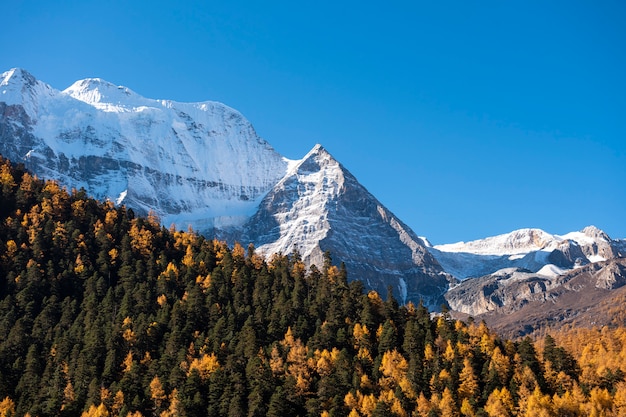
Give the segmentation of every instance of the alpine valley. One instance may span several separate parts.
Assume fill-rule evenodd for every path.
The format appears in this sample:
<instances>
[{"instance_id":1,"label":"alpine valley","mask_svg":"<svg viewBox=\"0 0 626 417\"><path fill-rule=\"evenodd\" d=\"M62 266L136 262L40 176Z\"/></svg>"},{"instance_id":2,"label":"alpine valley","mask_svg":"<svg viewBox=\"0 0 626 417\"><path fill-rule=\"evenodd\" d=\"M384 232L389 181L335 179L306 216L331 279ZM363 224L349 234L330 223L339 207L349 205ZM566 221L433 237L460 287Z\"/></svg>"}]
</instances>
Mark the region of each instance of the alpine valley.
<instances>
[{"instance_id":1,"label":"alpine valley","mask_svg":"<svg viewBox=\"0 0 626 417\"><path fill-rule=\"evenodd\" d=\"M418 236L361 185L354 176L319 144L300 160L287 160L256 134L252 125L237 111L219 102L183 103L145 98L129 89L97 78L80 80L64 90L57 90L19 68L0 74L0 154L16 163L22 163L40 178L54 179L69 189L83 188L95 198L125 205L141 215L153 211L165 227L192 228L203 235L254 246L263 255L298 253L306 264L321 266L328 251L334 260L345 263L350 279L360 279L366 287L385 294L389 286L400 303L421 301L431 309L447 302L453 311L489 319L498 313L511 313L533 303L553 302L586 286L569 285L586 276L586 285L608 295L626 283L625 267L626 241L612 239L594 226L559 237L534 228L473 242L434 246Z\"/></svg>"}]
</instances>

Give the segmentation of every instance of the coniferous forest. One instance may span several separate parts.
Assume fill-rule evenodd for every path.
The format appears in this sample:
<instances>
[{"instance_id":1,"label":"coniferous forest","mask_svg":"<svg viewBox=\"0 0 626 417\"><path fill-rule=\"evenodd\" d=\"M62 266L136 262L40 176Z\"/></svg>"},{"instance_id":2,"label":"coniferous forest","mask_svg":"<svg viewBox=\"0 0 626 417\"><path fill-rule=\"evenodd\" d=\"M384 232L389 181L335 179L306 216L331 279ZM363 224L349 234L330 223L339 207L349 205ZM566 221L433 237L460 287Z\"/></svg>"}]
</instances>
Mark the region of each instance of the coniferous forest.
<instances>
[{"instance_id":1,"label":"coniferous forest","mask_svg":"<svg viewBox=\"0 0 626 417\"><path fill-rule=\"evenodd\" d=\"M84 191L65 191L56 182L38 180L22 167L0 158L0 416L511 416L626 416L626 332L623 328L576 330L546 336L542 339L502 340L482 323L454 321L447 312L432 316L423 306L400 306L391 294L366 293L356 276L348 282L346 268L336 266L328 253L323 268L306 268L297 254L274 256L268 261L256 254L253 246L229 245L193 233L164 229L155 216L139 217L126 208L88 198Z\"/></svg>"}]
</instances>

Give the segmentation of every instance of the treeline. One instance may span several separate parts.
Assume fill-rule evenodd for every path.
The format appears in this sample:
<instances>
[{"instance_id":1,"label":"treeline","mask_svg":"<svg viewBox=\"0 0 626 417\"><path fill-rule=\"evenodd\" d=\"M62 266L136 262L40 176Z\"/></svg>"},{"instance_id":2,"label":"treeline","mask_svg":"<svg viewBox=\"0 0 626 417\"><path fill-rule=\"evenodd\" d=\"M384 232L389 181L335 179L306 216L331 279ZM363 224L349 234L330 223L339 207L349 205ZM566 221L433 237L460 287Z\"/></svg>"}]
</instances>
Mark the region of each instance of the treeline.
<instances>
[{"instance_id":1,"label":"treeline","mask_svg":"<svg viewBox=\"0 0 626 417\"><path fill-rule=\"evenodd\" d=\"M385 299L375 292L365 293L359 280L348 281L346 269L334 265L328 253L322 268L306 268L298 255L276 256L266 262L253 249L206 239L191 231L165 230L154 216L136 217L131 210L87 198L84 191L66 191L51 181L41 182L22 168L0 158L0 416L352 416L532 416L623 415L626 411L626 387L620 362L605 362L596 379L548 335L541 343L541 352L530 338L515 342L500 339L482 324L452 320L446 313L433 317L423 306L399 306L390 290Z\"/></svg>"}]
</instances>

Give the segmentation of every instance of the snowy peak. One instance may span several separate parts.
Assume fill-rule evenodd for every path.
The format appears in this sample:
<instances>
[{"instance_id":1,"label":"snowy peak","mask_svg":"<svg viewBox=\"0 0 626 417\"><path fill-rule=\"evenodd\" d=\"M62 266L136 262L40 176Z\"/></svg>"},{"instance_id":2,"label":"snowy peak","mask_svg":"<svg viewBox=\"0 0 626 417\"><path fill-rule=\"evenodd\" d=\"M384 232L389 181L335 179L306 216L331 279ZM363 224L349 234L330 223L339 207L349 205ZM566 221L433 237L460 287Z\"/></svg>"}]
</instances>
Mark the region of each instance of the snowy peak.
<instances>
[{"instance_id":1,"label":"snowy peak","mask_svg":"<svg viewBox=\"0 0 626 417\"><path fill-rule=\"evenodd\" d=\"M0 77L2 80L0 83L0 87L17 86L23 87L28 86L34 86L37 82L36 78L29 73L25 70L20 68L13 68L8 71L4 72Z\"/></svg>"},{"instance_id":2,"label":"snowy peak","mask_svg":"<svg viewBox=\"0 0 626 417\"><path fill-rule=\"evenodd\" d=\"M118 86L99 78L89 78L87 79L79 80L63 91L65 93L76 99L95 106L104 104L115 105L123 107L145 105L150 104L148 100L142 97L126 87L122 86ZM105 111L108 106L102 106Z\"/></svg>"},{"instance_id":3,"label":"snowy peak","mask_svg":"<svg viewBox=\"0 0 626 417\"><path fill-rule=\"evenodd\" d=\"M322 194L334 196L338 195L344 182L344 168L331 154L318 144L305 156L297 166L296 174L302 182L316 183L316 191Z\"/></svg>"},{"instance_id":4,"label":"snowy peak","mask_svg":"<svg viewBox=\"0 0 626 417\"><path fill-rule=\"evenodd\" d=\"M30 85L34 85L36 82L36 80L30 73L23 69L19 68L13 68L8 71L4 72L0 77L3 80L0 82L0 86L7 86L11 84Z\"/></svg>"},{"instance_id":5,"label":"snowy peak","mask_svg":"<svg viewBox=\"0 0 626 417\"><path fill-rule=\"evenodd\" d=\"M2 74L0 90L0 153L17 162L23 162L40 177L56 179L69 188L85 188L94 197L124 203L140 212L155 211L167 226L174 223L185 230L189 224L200 231L241 224L252 214L261 198L285 175L288 162L255 133L252 125L238 112L218 102L184 103L144 98L126 87L118 86L98 78L80 80L62 92L51 88L23 70L15 69Z\"/></svg>"},{"instance_id":6,"label":"snowy peak","mask_svg":"<svg viewBox=\"0 0 626 417\"><path fill-rule=\"evenodd\" d=\"M585 235L593 239L598 240L603 240L609 243L612 239L603 231L592 225L584 228L581 232Z\"/></svg>"},{"instance_id":7,"label":"snowy peak","mask_svg":"<svg viewBox=\"0 0 626 417\"><path fill-rule=\"evenodd\" d=\"M332 157L332 156L321 144L316 144L301 160L292 161L291 167L287 173L291 175L305 175L319 172L322 168L331 170L335 175L343 169L338 161ZM290 176L288 175L283 179L285 180Z\"/></svg>"},{"instance_id":8,"label":"snowy peak","mask_svg":"<svg viewBox=\"0 0 626 417\"><path fill-rule=\"evenodd\" d=\"M32 101L43 94L47 96L55 92L50 86L38 80L26 70L19 68L14 68L5 72L0 75L0 100L8 105L12 105L19 104L32 111L33 107Z\"/></svg>"},{"instance_id":9,"label":"snowy peak","mask_svg":"<svg viewBox=\"0 0 626 417\"><path fill-rule=\"evenodd\" d=\"M322 145L318 143L304 156L302 160L305 160L319 154L324 154L327 156L332 158L332 157L329 153Z\"/></svg>"},{"instance_id":10,"label":"snowy peak","mask_svg":"<svg viewBox=\"0 0 626 417\"><path fill-rule=\"evenodd\" d=\"M356 277L362 280L367 288L375 289L384 294L388 284L392 287L397 298L403 302L423 300L425 304L437 309L448 284L447 278L440 266L423 245L422 241L364 188L351 173L347 170L320 145L316 145L303 159L294 164L287 174L264 198L257 212L245 226L245 241L254 241L258 251L265 254L299 252L303 260L310 264L323 265L324 251L330 251L334 258L345 262L351 277Z\"/></svg>"},{"instance_id":11,"label":"snowy peak","mask_svg":"<svg viewBox=\"0 0 626 417\"><path fill-rule=\"evenodd\" d=\"M317 246L318 242L326 237L330 227L328 223L328 205L340 195L345 179L343 167L320 145L316 145L305 157L295 163L285 176L277 184L261 203L261 209L249 224L249 240L260 242L259 251L266 253L289 253L298 250L308 262L321 264L322 253Z\"/></svg>"}]
</instances>

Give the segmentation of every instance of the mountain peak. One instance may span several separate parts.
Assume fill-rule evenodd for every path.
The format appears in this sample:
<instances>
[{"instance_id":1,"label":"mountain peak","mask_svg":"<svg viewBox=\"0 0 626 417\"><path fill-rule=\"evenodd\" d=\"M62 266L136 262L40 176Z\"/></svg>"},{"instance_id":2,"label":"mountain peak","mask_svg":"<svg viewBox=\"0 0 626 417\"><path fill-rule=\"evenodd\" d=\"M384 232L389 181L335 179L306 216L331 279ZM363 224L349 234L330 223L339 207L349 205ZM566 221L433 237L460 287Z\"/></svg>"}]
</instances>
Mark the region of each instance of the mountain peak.
<instances>
[{"instance_id":1,"label":"mountain peak","mask_svg":"<svg viewBox=\"0 0 626 417\"><path fill-rule=\"evenodd\" d=\"M145 105L148 100L126 87L116 85L100 78L88 78L77 81L69 87L63 91L65 93L76 99L92 105L112 104L117 106L121 105L123 106L128 105L132 106Z\"/></svg>"},{"instance_id":2,"label":"mountain peak","mask_svg":"<svg viewBox=\"0 0 626 417\"><path fill-rule=\"evenodd\" d=\"M27 71L21 68L14 68L5 72L0 75L0 100L8 105L21 105L26 109L27 113L32 115L33 109L37 106L34 102L52 94L54 90L48 85L38 80L31 74Z\"/></svg>"},{"instance_id":3,"label":"mountain peak","mask_svg":"<svg viewBox=\"0 0 626 417\"><path fill-rule=\"evenodd\" d=\"M302 162L310 158L312 158L323 155L324 156L332 157L328 151L320 144L318 143L302 158Z\"/></svg>"},{"instance_id":4,"label":"mountain peak","mask_svg":"<svg viewBox=\"0 0 626 417\"><path fill-rule=\"evenodd\" d=\"M11 84L30 85L34 85L37 81L35 77L27 71L21 68L13 68L1 74L2 81L0 82L0 86L7 86Z\"/></svg>"},{"instance_id":5,"label":"mountain peak","mask_svg":"<svg viewBox=\"0 0 626 417\"><path fill-rule=\"evenodd\" d=\"M259 209L244 227L244 241L254 241L258 252L265 254L298 252L306 263L321 266L324 261L324 253L328 250L337 258L344 262L350 273L362 280L368 288L384 293L390 284L396 297L403 302L423 300L426 305L437 308L442 301L441 296L448 284L447 277L442 271L440 266L423 245L423 241L388 210L358 182L354 176L326 151L321 145L316 144L310 152L293 167L262 200Z\"/></svg>"},{"instance_id":6,"label":"mountain peak","mask_svg":"<svg viewBox=\"0 0 626 417\"><path fill-rule=\"evenodd\" d=\"M607 240L605 241L610 241L611 239L604 231L596 227L596 226L591 225L586 227L585 227L581 232L587 236L598 239Z\"/></svg>"}]
</instances>

